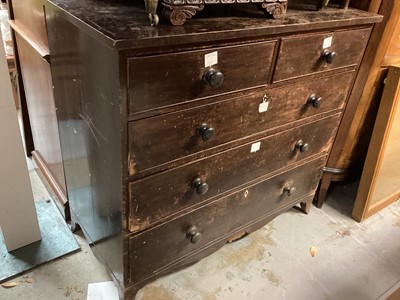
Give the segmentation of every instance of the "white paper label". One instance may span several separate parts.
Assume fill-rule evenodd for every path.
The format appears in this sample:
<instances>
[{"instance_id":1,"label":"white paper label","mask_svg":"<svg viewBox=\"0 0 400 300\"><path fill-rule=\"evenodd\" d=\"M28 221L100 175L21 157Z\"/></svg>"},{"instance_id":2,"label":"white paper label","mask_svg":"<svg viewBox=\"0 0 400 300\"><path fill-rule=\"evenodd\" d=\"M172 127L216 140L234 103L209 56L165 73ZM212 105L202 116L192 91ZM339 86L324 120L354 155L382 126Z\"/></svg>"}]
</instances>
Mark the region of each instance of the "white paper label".
<instances>
[{"instance_id":1,"label":"white paper label","mask_svg":"<svg viewBox=\"0 0 400 300\"><path fill-rule=\"evenodd\" d=\"M253 153L259 151L261 143L262 142L255 142L257 143L253 143L251 146L251 153Z\"/></svg>"},{"instance_id":2,"label":"white paper label","mask_svg":"<svg viewBox=\"0 0 400 300\"><path fill-rule=\"evenodd\" d=\"M215 52L209 53L205 55L205 67L209 67L218 63L218 53L216 50Z\"/></svg>"},{"instance_id":3,"label":"white paper label","mask_svg":"<svg viewBox=\"0 0 400 300\"><path fill-rule=\"evenodd\" d=\"M267 111L268 110L269 102L270 101L266 101L259 104L259 110L258 108L259 113L262 113Z\"/></svg>"},{"instance_id":4,"label":"white paper label","mask_svg":"<svg viewBox=\"0 0 400 300\"><path fill-rule=\"evenodd\" d=\"M325 49L331 47L332 43L332 41L333 37L331 36L326 38L325 38L323 42L323 49Z\"/></svg>"},{"instance_id":5,"label":"white paper label","mask_svg":"<svg viewBox=\"0 0 400 300\"><path fill-rule=\"evenodd\" d=\"M263 99L261 103L260 102L258 110L260 114L261 113L262 113L267 111L269 106L269 101L270 103L268 96L265 94L263 97Z\"/></svg>"}]
</instances>

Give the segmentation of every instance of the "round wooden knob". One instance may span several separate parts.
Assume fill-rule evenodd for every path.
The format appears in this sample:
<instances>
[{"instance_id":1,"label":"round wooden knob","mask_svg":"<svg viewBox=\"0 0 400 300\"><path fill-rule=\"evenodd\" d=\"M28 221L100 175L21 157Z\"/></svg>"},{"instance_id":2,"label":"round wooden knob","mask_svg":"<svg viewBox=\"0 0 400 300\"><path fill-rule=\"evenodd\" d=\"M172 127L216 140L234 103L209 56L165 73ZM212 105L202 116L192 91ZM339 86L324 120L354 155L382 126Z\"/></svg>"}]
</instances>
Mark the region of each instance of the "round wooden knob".
<instances>
[{"instance_id":1,"label":"round wooden knob","mask_svg":"<svg viewBox=\"0 0 400 300\"><path fill-rule=\"evenodd\" d=\"M221 86L224 80L224 76L223 73L212 68L210 68L206 70L203 75L203 80L204 82L212 87L217 87Z\"/></svg>"},{"instance_id":2,"label":"round wooden knob","mask_svg":"<svg viewBox=\"0 0 400 300\"><path fill-rule=\"evenodd\" d=\"M309 97L308 102L309 104L315 108L319 108L322 104L322 102L323 98L321 97L317 97L317 95L315 94L313 94Z\"/></svg>"},{"instance_id":3,"label":"round wooden knob","mask_svg":"<svg viewBox=\"0 0 400 300\"><path fill-rule=\"evenodd\" d=\"M304 153L308 151L309 149L309 144L304 142L303 140L299 140L296 144L296 149L297 149L302 153Z\"/></svg>"},{"instance_id":4,"label":"round wooden knob","mask_svg":"<svg viewBox=\"0 0 400 300\"><path fill-rule=\"evenodd\" d=\"M199 242L200 241L202 237L202 233L200 231L197 226L193 225L187 230L186 234L187 238L189 238L191 243L195 244Z\"/></svg>"},{"instance_id":5,"label":"round wooden knob","mask_svg":"<svg viewBox=\"0 0 400 300\"><path fill-rule=\"evenodd\" d=\"M296 189L295 187L289 186L285 186L283 190L284 194L285 194L289 197L292 196Z\"/></svg>"},{"instance_id":6,"label":"round wooden knob","mask_svg":"<svg viewBox=\"0 0 400 300\"><path fill-rule=\"evenodd\" d=\"M201 178L196 178L192 183L192 187L196 192L197 194L202 195L206 194L207 193L209 189L209 185L201 180Z\"/></svg>"},{"instance_id":7,"label":"round wooden knob","mask_svg":"<svg viewBox=\"0 0 400 300\"><path fill-rule=\"evenodd\" d=\"M334 51L332 51L325 49L327 50L323 50L325 51L323 52L321 57L323 61L326 61L326 63L331 64L334 62L335 58L337 55L338 54Z\"/></svg>"},{"instance_id":8,"label":"round wooden knob","mask_svg":"<svg viewBox=\"0 0 400 300\"><path fill-rule=\"evenodd\" d=\"M200 126L197 130L197 134L200 135L203 141L209 141L213 139L215 135L215 129L209 126L208 124L204 123L200 125Z\"/></svg>"}]
</instances>

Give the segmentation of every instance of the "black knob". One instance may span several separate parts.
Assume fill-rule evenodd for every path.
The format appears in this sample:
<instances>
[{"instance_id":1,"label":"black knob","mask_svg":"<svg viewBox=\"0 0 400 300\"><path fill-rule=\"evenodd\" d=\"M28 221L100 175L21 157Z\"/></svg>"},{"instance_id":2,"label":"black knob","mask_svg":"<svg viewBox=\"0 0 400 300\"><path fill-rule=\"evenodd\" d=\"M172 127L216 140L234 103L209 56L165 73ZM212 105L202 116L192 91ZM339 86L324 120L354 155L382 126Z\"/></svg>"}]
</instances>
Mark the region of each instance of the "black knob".
<instances>
[{"instance_id":1,"label":"black knob","mask_svg":"<svg viewBox=\"0 0 400 300\"><path fill-rule=\"evenodd\" d=\"M312 94L308 99L308 103L314 107L315 108L319 108L321 106L323 98L321 97L317 97L316 94Z\"/></svg>"},{"instance_id":2,"label":"black knob","mask_svg":"<svg viewBox=\"0 0 400 300\"><path fill-rule=\"evenodd\" d=\"M197 226L193 225L188 229L186 233L186 237L189 238L191 243L195 244L200 241L202 237L202 233L200 231Z\"/></svg>"},{"instance_id":3,"label":"black knob","mask_svg":"<svg viewBox=\"0 0 400 300\"><path fill-rule=\"evenodd\" d=\"M217 87L221 86L224 80L224 75L222 74L223 73L212 68L210 68L204 72L203 76L203 80L204 82L212 87Z\"/></svg>"},{"instance_id":4,"label":"black knob","mask_svg":"<svg viewBox=\"0 0 400 300\"><path fill-rule=\"evenodd\" d=\"M323 60L327 62L325 63L331 64L335 61L334 60L337 55L338 54L334 51L332 51L325 49L321 56L322 61Z\"/></svg>"},{"instance_id":5,"label":"black knob","mask_svg":"<svg viewBox=\"0 0 400 300\"><path fill-rule=\"evenodd\" d=\"M201 178L196 178L192 183L192 189L194 189L198 195L203 195L207 193L209 189L209 185L201 180Z\"/></svg>"},{"instance_id":6,"label":"black knob","mask_svg":"<svg viewBox=\"0 0 400 300\"><path fill-rule=\"evenodd\" d=\"M288 197L293 196L291 195L295 192L296 188L291 186L285 186L283 190L284 194L286 194Z\"/></svg>"},{"instance_id":7,"label":"black knob","mask_svg":"<svg viewBox=\"0 0 400 300\"><path fill-rule=\"evenodd\" d=\"M201 124L197 130L197 134L201 136L203 140L204 141L208 141L213 139L215 134L215 132L214 128L210 127L209 126L208 124L204 123L202 124Z\"/></svg>"},{"instance_id":8,"label":"black knob","mask_svg":"<svg viewBox=\"0 0 400 300\"><path fill-rule=\"evenodd\" d=\"M297 149L302 153L304 153L308 151L309 149L309 145L308 143L304 143L303 140L299 140L296 144L296 149Z\"/></svg>"}]
</instances>

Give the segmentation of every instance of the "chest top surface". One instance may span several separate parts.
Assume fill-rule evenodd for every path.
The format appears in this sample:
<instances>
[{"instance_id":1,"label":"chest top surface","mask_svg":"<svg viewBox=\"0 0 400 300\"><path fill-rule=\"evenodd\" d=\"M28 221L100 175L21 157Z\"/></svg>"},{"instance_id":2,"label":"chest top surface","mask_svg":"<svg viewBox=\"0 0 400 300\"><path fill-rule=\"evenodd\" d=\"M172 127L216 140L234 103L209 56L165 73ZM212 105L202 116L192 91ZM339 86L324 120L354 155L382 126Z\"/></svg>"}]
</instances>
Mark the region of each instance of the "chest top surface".
<instances>
[{"instance_id":1,"label":"chest top surface","mask_svg":"<svg viewBox=\"0 0 400 300\"><path fill-rule=\"evenodd\" d=\"M151 27L144 6L144 1L104 0L47 0L46 5L54 8L67 19L83 30L90 31L96 38L117 49L130 49L163 46L171 46L181 44L218 41L241 38L272 36L280 34L363 25L381 21L381 16L363 11L352 9L343 10L341 9L327 8L317 12L311 11L289 10L282 19L274 19L265 17L264 13L252 5L230 5L222 12L212 5L210 5L183 26L174 26L164 23L160 24L156 27Z\"/></svg>"}]
</instances>

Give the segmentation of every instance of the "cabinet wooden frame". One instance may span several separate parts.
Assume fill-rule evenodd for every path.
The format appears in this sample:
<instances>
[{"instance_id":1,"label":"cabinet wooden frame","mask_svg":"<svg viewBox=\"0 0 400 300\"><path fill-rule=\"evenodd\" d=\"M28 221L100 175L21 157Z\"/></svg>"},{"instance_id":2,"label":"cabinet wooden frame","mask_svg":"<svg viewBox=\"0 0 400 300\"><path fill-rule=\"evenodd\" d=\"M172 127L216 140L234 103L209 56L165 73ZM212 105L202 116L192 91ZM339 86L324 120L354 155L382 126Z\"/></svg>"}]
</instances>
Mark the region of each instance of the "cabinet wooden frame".
<instances>
[{"instance_id":1,"label":"cabinet wooden frame","mask_svg":"<svg viewBox=\"0 0 400 300\"><path fill-rule=\"evenodd\" d=\"M365 29L380 21L382 17L351 9L342 15L331 7L320 12L290 11L287 25L263 18L215 18L205 21L194 17L184 28L159 25L156 36L150 31L142 9L115 1L109 6L89 0L50 0L45 6L52 74L69 200L73 222L81 225L87 239L95 245L94 250L107 267L114 278L122 299L133 300L138 290L151 281L187 266L213 253L228 241L260 228L287 209L299 203L308 212L333 139L321 147L328 131L333 134L332 126L322 134L289 134L283 139L281 134L300 130L299 125L304 125L314 131L311 121L327 117L336 119L335 132L353 80L347 80L339 98L337 80L329 81L328 76L343 76L344 72L353 74L360 62L343 52L341 59L348 58L339 68L326 70L321 58L324 39L319 33L357 31L366 43ZM314 63L318 65L316 70L272 84L272 75L279 52L275 46L270 48L273 59L262 59L265 49L251 52L263 68L257 74L240 50L226 56L219 49L243 49L244 45L278 40L292 36L308 36L315 34ZM226 76L224 84L233 83L227 88L201 95L206 86L210 66L205 60L206 56L213 58L218 50L218 62L210 65ZM181 192L173 202L174 208L159 217L160 205L172 199L165 192L171 191L170 178ZM200 130L206 122L217 134L207 147ZM268 154L277 161L282 152L280 147L287 147L286 158L277 165L265 167ZM201 198L196 184L198 178L209 186L208 194ZM158 161L153 157L138 157L152 149L166 159ZM314 93L327 101L320 109L310 98ZM246 61L239 67L230 67L231 74L223 67L235 57L235 62ZM159 198L146 212L141 206L150 204L151 192ZM320 95L325 91L336 91L332 98L338 105L332 108L329 94ZM271 114L275 111L286 122L277 124ZM245 85L236 87L255 75L264 77L261 82L252 79ZM181 52L191 53L190 59L176 60ZM349 38L339 43L359 43L360 39ZM245 164L242 153L246 154L255 165ZM180 147L177 142L187 145L173 155L167 154ZM301 57L292 64L293 68L305 63ZM149 95L143 86L156 83ZM157 136L167 137L168 144L161 142ZM239 161L250 173L245 173L238 166ZM274 139L267 148L263 139ZM157 101L166 94L171 101ZM133 151L128 150L131 143L139 146ZM130 182L138 188L130 194ZM145 181L152 189L159 184L152 192L144 186ZM263 97L270 92L277 96L273 98ZM309 84L311 80L319 79L315 86ZM75 128L69 120L78 120ZM150 136L139 139L138 133ZM152 223L146 225L141 216ZM160 63L164 56L172 57ZM171 84L161 88L168 80ZM268 101L268 114L264 106ZM87 11L97 12L88 16ZM189 69L188 76L181 76ZM138 97L140 88L144 92ZM168 174L179 174L179 178ZM325 89L320 89L324 81Z\"/></svg>"},{"instance_id":2,"label":"cabinet wooden frame","mask_svg":"<svg viewBox=\"0 0 400 300\"><path fill-rule=\"evenodd\" d=\"M325 201L331 181L341 181L358 173L366 156L366 150L372 130L369 125L375 118L377 109L371 105L380 85L383 70L382 63L384 59L398 21L399 15L400 1L384 0L366 0L364 1L352 1L351 6L366 10L372 13L378 13L384 16L383 21L374 26L368 45L361 64L345 110L342 122L340 126L324 171L315 200L316 207L321 208ZM364 138L360 143L360 137Z\"/></svg>"},{"instance_id":3,"label":"cabinet wooden frame","mask_svg":"<svg viewBox=\"0 0 400 300\"><path fill-rule=\"evenodd\" d=\"M396 129L396 124L400 115L400 68L396 67L390 67L377 117L371 139L360 183L358 190L355 204L352 215L357 221L361 221L376 213L398 199L400 195L400 184L397 189L378 199L374 198L378 189L382 188L383 173L384 169L388 164L388 155L393 137L393 133Z\"/></svg>"}]
</instances>

